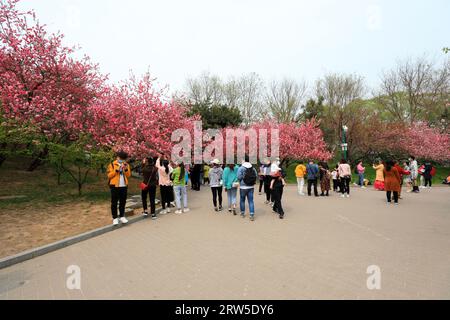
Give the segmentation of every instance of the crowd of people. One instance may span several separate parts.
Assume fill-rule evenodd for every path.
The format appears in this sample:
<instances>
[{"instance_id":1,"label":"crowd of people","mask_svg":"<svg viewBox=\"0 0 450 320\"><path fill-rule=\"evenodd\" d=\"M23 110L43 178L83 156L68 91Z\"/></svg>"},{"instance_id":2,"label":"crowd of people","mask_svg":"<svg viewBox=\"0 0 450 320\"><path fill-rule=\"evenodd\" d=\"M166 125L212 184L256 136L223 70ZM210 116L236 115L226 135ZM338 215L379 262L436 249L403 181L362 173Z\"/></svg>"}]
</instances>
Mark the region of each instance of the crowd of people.
<instances>
[{"instance_id":1,"label":"crowd of people","mask_svg":"<svg viewBox=\"0 0 450 320\"><path fill-rule=\"evenodd\" d=\"M190 179L192 191L200 191L201 185L207 185L211 190L213 208L216 213L224 212L224 199L223 195L225 191L228 212L246 218L247 203L250 221L255 221L255 189L259 187L259 195L265 195L265 203L282 219L286 216L282 204L286 173L282 168L280 158L274 161L266 160L260 165L259 170L254 169L247 155L241 165L236 164L222 165L218 158L208 164L188 166L183 163L173 163L163 155L156 158L144 158L140 170L143 180L140 186L144 216L156 219L156 197L158 186L160 191L161 215L171 213L171 207L175 207L175 214L189 213L187 185ZM331 188L343 198L350 198L353 172L357 178L355 185L365 190L372 182L365 177L366 169L362 161L358 162L353 171L351 165L344 159L331 170L327 163L310 161L306 164L300 162L295 169L295 175L297 179L297 191L299 196L331 197ZM389 160L384 162L378 161L372 166L376 174L373 184L375 190L385 191L388 205L393 202L399 204L402 188L405 184L408 192L420 193L420 188L431 188L436 169L428 161L420 167L415 157L411 156L400 165L397 161ZM118 152L116 160L110 163L107 170L111 195L111 208L113 225L126 224L125 211L129 180L132 170L127 161L128 155L124 152Z\"/></svg>"}]
</instances>

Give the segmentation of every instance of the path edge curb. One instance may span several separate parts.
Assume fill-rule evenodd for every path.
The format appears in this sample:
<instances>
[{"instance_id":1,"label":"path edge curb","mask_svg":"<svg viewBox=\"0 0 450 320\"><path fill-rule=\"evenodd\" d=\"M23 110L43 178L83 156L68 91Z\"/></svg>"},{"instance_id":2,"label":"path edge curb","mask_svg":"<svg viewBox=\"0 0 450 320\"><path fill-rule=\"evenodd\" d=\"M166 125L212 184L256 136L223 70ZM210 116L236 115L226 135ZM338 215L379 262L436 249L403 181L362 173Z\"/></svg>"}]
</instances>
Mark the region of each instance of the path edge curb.
<instances>
[{"instance_id":1,"label":"path edge curb","mask_svg":"<svg viewBox=\"0 0 450 320\"><path fill-rule=\"evenodd\" d=\"M47 254L73 245L82 242L102 235L111 232L116 231L120 229L128 226L135 223L146 220L152 218L145 218L143 215L138 217L130 218L129 223L125 226L121 225L117 226L113 226L111 225L92 230L79 235L74 236L43 246L25 251L12 256L8 256L0 259L0 270L7 268L12 266ZM158 214L161 210L157 210Z\"/></svg>"}]
</instances>

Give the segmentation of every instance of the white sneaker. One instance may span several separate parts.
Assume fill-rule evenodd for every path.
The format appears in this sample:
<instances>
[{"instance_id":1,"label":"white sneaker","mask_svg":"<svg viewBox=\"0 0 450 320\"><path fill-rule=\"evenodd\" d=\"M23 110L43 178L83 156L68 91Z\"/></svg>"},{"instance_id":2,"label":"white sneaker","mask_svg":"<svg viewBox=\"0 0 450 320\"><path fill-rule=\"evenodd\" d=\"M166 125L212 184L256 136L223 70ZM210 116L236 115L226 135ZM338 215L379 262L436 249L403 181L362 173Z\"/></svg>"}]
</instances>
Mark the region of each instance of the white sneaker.
<instances>
[{"instance_id":1,"label":"white sneaker","mask_svg":"<svg viewBox=\"0 0 450 320\"><path fill-rule=\"evenodd\" d=\"M341 198L345 198L345 197L344 193L342 196L341 194Z\"/></svg>"},{"instance_id":2,"label":"white sneaker","mask_svg":"<svg viewBox=\"0 0 450 320\"><path fill-rule=\"evenodd\" d=\"M364 186L360 188L364 189L368 189Z\"/></svg>"},{"instance_id":3,"label":"white sneaker","mask_svg":"<svg viewBox=\"0 0 450 320\"><path fill-rule=\"evenodd\" d=\"M125 217L121 217L123 218L120 218L120 222L123 224L127 224L129 222Z\"/></svg>"},{"instance_id":4,"label":"white sneaker","mask_svg":"<svg viewBox=\"0 0 450 320\"><path fill-rule=\"evenodd\" d=\"M170 208L169 207L167 210L166 208L166 214L172 213L171 212Z\"/></svg>"},{"instance_id":5,"label":"white sneaker","mask_svg":"<svg viewBox=\"0 0 450 320\"><path fill-rule=\"evenodd\" d=\"M348 194L347 193L346 198L350 198L350 195Z\"/></svg>"},{"instance_id":6,"label":"white sneaker","mask_svg":"<svg viewBox=\"0 0 450 320\"><path fill-rule=\"evenodd\" d=\"M190 209L188 208L186 208L182 211L185 213L191 212L190 211Z\"/></svg>"},{"instance_id":7,"label":"white sneaker","mask_svg":"<svg viewBox=\"0 0 450 320\"><path fill-rule=\"evenodd\" d=\"M162 210L160 213L160 215L166 215L167 214L167 210Z\"/></svg>"},{"instance_id":8,"label":"white sneaker","mask_svg":"<svg viewBox=\"0 0 450 320\"><path fill-rule=\"evenodd\" d=\"M119 219L114 219L113 222L113 226L115 226L119 225Z\"/></svg>"},{"instance_id":9,"label":"white sneaker","mask_svg":"<svg viewBox=\"0 0 450 320\"><path fill-rule=\"evenodd\" d=\"M182 210L178 210L174 212L176 213L174 214L180 215L184 212Z\"/></svg>"}]
</instances>

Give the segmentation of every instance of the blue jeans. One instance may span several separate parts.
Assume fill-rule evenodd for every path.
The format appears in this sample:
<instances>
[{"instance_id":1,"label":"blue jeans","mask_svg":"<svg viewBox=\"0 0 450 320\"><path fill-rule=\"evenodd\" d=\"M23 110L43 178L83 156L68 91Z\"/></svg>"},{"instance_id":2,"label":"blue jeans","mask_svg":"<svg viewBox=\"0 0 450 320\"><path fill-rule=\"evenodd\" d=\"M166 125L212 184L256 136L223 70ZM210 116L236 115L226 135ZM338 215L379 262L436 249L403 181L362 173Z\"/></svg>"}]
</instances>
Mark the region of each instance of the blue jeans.
<instances>
[{"instance_id":1,"label":"blue jeans","mask_svg":"<svg viewBox=\"0 0 450 320\"><path fill-rule=\"evenodd\" d=\"M184 209L188 208L187 193L187 191L186 186L174 186L175 198L176 205L178 209L182 209L181 205L181 201L183 201L183 207Z\"/></svg>"},{"instance_id":2,"label":"blue jeans","mask_svg":"<svg viewBox=\"0 0 450 320\"><path fill-rule=\"evenodd\" d=\"M359 173L359 186L363 187L364 185L364 179L365 181L364 173Z\"/></svg>"},{"instance_id":3,"label":"blue jeans","mask_svg":"<svg viewBox=\"0 0 450 320\"><path fill-rule=\"evenodd\" d=\"M254 203L254 188L250 189L241 189L240 192L240 205L241 213L244 214L245 214L245 206L246 198L248 198L250 213L251 216L254 216L255 212Z\"/></svg>"},{"instance_id":4,"label":"blue jeans","mask_svg":"<svg viewBox=\"0 0 450 320\"><path fill-rule=\"evenodd\" d=\"M228 205L230 209L231 208L234 207L237 203L237 188L232 188L227 190L228 201Z\"/></svg>"}]
</instances>

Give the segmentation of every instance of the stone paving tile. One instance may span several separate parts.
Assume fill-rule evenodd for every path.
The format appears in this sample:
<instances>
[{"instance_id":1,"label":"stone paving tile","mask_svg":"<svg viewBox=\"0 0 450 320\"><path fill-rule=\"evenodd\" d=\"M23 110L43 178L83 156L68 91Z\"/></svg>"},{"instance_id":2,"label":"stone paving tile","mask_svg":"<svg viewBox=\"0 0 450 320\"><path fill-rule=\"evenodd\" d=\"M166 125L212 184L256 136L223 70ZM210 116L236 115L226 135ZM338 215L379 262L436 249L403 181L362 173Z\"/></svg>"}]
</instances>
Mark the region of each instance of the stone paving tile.
<instances>
[{"instance_id":1,"label":"stone paving tile","mask_svg":"<svg viewBox=\"0 0 450 320\"><path fill-rule=\"evenodd\" d=\"M155 221L147 220L0 271L0 299L393 299L450 299L450 294L450 215L448 211L450 200L448 188L438 188L416 195L407 194L400 206L388 206L384 200L384 194L370 190L353 190L351 199L341 199L335 195L330 198L311 198L297 197L292 186L285 191L286 220L280 221L263 202L263 197L257 196L257 221L253 223L225 212L217 215L212 209L209 190L189 194L191 213L179 216L172 213ZM371 265L379 265L382 272L382 291L369 291L366 286L366 268ZM71 265L78 265L81 269L82 291L75 291L66 289L67 269Z\"/></svg>"}]
</instances>

